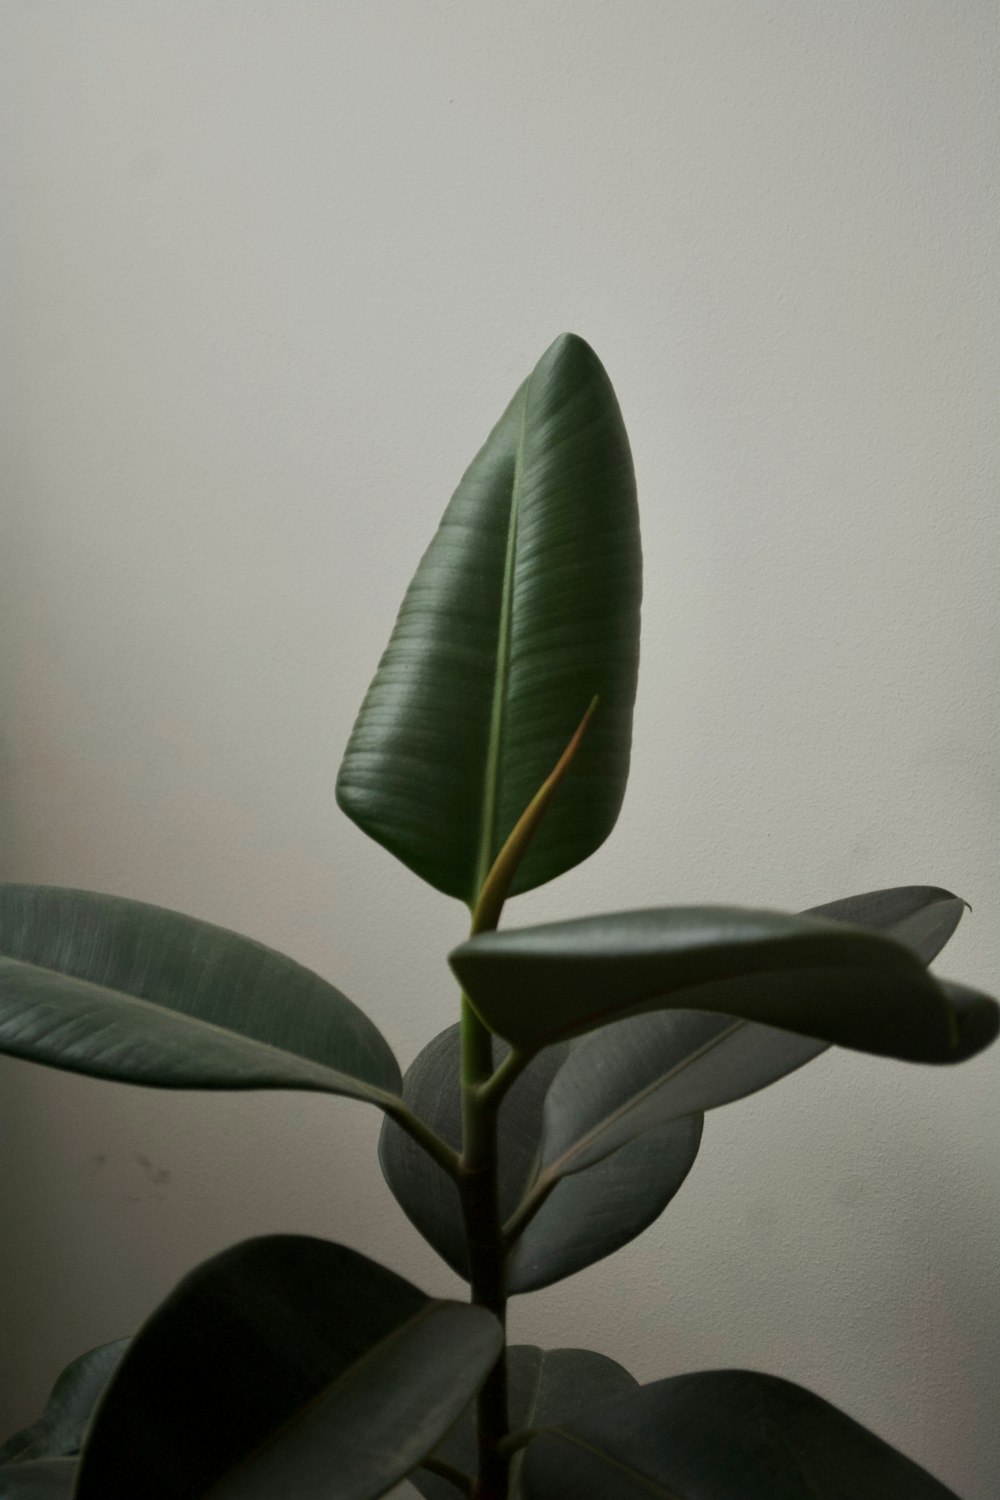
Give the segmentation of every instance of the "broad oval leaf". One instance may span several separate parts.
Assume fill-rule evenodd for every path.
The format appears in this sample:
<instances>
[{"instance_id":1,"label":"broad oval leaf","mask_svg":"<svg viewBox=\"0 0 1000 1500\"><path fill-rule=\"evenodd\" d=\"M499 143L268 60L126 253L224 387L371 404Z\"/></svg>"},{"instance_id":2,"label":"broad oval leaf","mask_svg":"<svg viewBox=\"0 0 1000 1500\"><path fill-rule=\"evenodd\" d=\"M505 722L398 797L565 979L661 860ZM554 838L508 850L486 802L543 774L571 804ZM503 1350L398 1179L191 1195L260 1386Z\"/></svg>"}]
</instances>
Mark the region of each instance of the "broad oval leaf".
<instances>
[{"instance_id":1,"label":"broad oval leaf","mask_svg":"<svg viewBox=\"0 0 1000 1500\"><path fill-rule=\"evenodd\" d=\"M0 1447L0 1466L78 1454L95 1405L127 1347L128 1340L121 1339L96 1348L76 1358L58 1377L41 1415L36 1422L15 1434Z\"/></svg>"},{"instance_id":2,"label":"broad oval leaf","mask_svg":"<svg viewBox=\"0 0 1000 1500\"><path fill-rule=\"evenodd\" d=\"M558 1074L545 1100L542 1163L559 1177L586 1169L644 1132L692 1112L727 1104L779 1080L826 1050L827 1042L729 1017L695 1012L666 1011L629 1018L581 1039ZM930 887L903 887L866 893L829 903L805 913L885 932L912 950L925 965L935 958L958 925L965 903L948 891Z\"/></svg>"},{"instance_id":3,"label":"broad oval leaf","mask_svg":"<svg viewBox=\"0 0 1000 1500\"><path fill-rule=\"evenodd\" d=\"M98 1407L80 1463L75 1500L108 1500L109 1496L142 1496L144 1500L211 1495L213 1500L251 1500L292 1495L298 1500L328 1500L333 1481L339 1500L375 1500L425 1458L458 1418L496 1360L502 1341L499 1323L483 1309L428 1298L409 1283L352 1250L303 1236L270 1236L243 1243L205 1263L187 1276L136 1335Z\"/></svg>"},{"instance_id":4,"label":"broad oval leaf","mask_svg":"<svg viewBox=\"0 0 1000 1500\"><path fill-rule=\"evenodd\" d=\"M525 1500L732 1500L815 1500L819 1495L854 1500L957 1500L949 1489L844 1413L803 1388L770 1376L736 1370L707 1372L668 1379L592 1404L569 1420L552 1423L528 1444L521 1477Z\"/></svg>"},{"instance_id":5,"label":"broad oval leaf","mask_svg":"<svg viewBox=\"0 0 1000 1500\"><path fill-rule=\"evenodd\" d=\"M384 1119L378 1154L386 1182L411 1222L454 1271L468 1280L467 1249L460 1197L455 1181L389 1117ZM499 1192L501 1219L506 1219L515 1210L537 1169L543 1105L547 1090L569 1049L553 1048L535 1058L504 1098L499 1114ZM461 1027L456 1023L431 1040L407 1071L403 1081L403 1099L410 1109L457 1151L461 1146ZM494 1040L494 1061L498 1065L508 1049Z\"/></svg>"},{"instance_id":6,"label":"broad oval leaf","mask_svg":"<svg viewBox=\"0 0 1000 1500\"><path fill-rule=\"evenodd\" d=\"M517 1239L508 1266L508 1290L512 1295L538 1290L567 1277L611 1255L638 1236L655 1221L675 1197L695 1162L701 1140L704 1116L697 1113L644 1133L588 1169L561 1179Z\"/></svg>"},{"instance_id":7,"label":"broad oval leaf","mask_svg":"<svg viewBox=\"0 0 1000 1500\"><path fill-rule=\"evenodd\" d=\"M603 365L582 338L566 334L552 345L519 390L464 476L406 594L397 622L346 748L337 783L338 804L359 826L433 886L472 905L499 847L558 759L595 693L600 705L567 777L516 875L510 894L538 886L580 863L602 843L616 822L627 779L638 656L641 557L632 459L618 404Z\"/></svg>"},{"instance_id":8,"label":"broad oval leaf","mask_svg":"<svg viewBox=\"0 0 1000 1500\"><path fill-rule=\"evenodd\" d=\"M730 907L685 907L627 912L486 934L468 940L450 956L451 965L484 1022L513 1045L529 1051L633 1015L656 1010L696 1010L753 1021L865 1051L915 1061L947 1063L968 1055L968 1034L975 1029L996 1034L997 1004L983 995L957 1007L910 950L883 934L817 917Z\"/></svg>"},{"instance_id":9,"label":"broad oval leaf","mask_svg":"<svg viewBox=\"0 0 1000 1500\"><path fill-rule=\"evenodd\" d=\"M623 1367L604 1355L588 1350L571 1348L544 1350L527 1344L508 1347L509 1417L512 1432L571 1421L592 1403L638 1389L638 1383ZM432 1456L469 1477L475 1472L477 1456L474 1411L470 1406ZM454 1500L456 1492L454 1484L420 1467L408 1479L427 1500ZM510 1479L511 1500L521 1500L519 1477L521 1454L515 1453Z\"/></svg>"},{"instance_id":10,"label":"broad oval leaf","mask_svg":"<svg viewBox=\"0 0 1000 1500\"><path fill-rule=\"evenodd\" d=\"M0 887L0 1052L74 1072L137 1084L187 1089L304 1089L345 1095L384 1106L400 1087L399 1068L386 1042L370 1020L332 985L287 957L243 936L178 913L120 897L50 887L11 885Z\"/></svg>"},{"instance_id":11,"label":"broad oval leaf","mask_svg":"<svg viewBox=\"0 0 1000 1500\"><path fill-rule=\"evenodd\" d=\"M701 1137L701 1116L672 1123L636 1142L595 1169L557 1186L519 1237L508 1264L508 1291L513 1294L536 1290L568 1276L615 1252L646 1229L673 1199L694 1163ZM459 1194L455 1182L388 1116L383 1124L379 1153L385 1179L411 1222L456 1273L468 1279L467 1248ZM535 1179L538 1169L543 1103L569 1049L560 1047L546 1050L533 1060L502 1102L499 1119L500 1211L503 1222L510 1218ZM456 1024L432 1040L405 1074L403 1101L456 1150L461 1142L460 1065L460 1027ZM494 1040L494 1060L499 1064L507 1049Z\"/></svg>"}]
</instances>

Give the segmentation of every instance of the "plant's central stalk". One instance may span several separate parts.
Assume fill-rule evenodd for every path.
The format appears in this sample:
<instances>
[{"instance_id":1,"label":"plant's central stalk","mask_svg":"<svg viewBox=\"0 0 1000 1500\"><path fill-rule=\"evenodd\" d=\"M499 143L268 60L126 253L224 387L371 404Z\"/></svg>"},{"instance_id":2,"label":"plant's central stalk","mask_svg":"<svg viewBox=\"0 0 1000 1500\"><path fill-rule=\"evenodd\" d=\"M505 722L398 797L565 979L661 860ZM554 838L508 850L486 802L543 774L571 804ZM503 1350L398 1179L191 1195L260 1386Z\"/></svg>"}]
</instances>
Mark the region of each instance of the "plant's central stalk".
<instances>
[{"instance_id":1,"label":"plant's central stalk","mask_svg":"<svg viewBox=\"0 0 1000 1500\"><path fill-rule=\"evenodd\" d=\"M505 1249L499 1201L497 1121L498 1101L481 1097L480 1086L492 1072L491 1038L467 1002L463 1001L463 1148L458 1177L466 1234L472 1301L495 1315L505 1329L506 1318ZM478 1472L473 1500L507 1500L510 1457L499 1451L499 1444L509 1431L506 1341L477 1399ZM466 1074L465 1061L488 1060L486 1068L475 1077Z\"/></svg>"},{"instance_id":2,"label":"plant's central stalk","mask_svg":"<svg viewBox=\"0 0 1000 1500\"><path fill-rule=\"evenodd\" d=\"M462 1205L473 1303L491 1311L506 1332L506 1272L507 1244L500 1212L499 1185L498 1112L506 1090L528 1060L528 1055L512 1052L498 1074L495 1069L491 1034L463 994L461 1012L462 1149L457 1176ZM597 705L595 697L555 766L512 829L499 853L479 882L479 894L472 913L472 936L495 929L515 874L557 790L567 772ZM510 1458L500 1447L509 1430L506 1336L499 1356L477 1399L478 1470L472 1500L507 1500ZM484 842L482 864L490 846Z\"/></svg>"}]
</instances>

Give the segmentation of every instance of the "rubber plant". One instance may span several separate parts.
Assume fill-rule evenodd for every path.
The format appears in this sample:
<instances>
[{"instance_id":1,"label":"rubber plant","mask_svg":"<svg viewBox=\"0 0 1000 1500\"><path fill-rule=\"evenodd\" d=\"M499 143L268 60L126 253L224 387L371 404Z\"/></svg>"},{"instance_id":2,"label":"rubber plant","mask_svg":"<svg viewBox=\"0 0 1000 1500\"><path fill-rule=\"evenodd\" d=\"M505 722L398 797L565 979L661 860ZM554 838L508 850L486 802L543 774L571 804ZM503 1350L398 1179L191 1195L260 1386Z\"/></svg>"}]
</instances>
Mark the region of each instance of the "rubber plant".
<instances>
[{"instance_id":1,"label":"rubber plant","mask_svg":"<svg viewBox=\"0 0 1000 1500\"><path fill-rule=\"evenodd\" d=\"M0 889L0 1048L14 1056L107 1079L185 1090L304 1089L349 1096L382 1110L381 1169L406 1215L469 1287L468 1302L436 1300L356 1251L307 1237L274 1235L244 1242L193 1270L131 1339L84 1355L62 1375L41 1418L0 1452L0 1496L22 1500L74 1495L79 1500L374 1500L407 1476L426 1499L697 1500L940 1500L951 1492L850 1417L779 1375L729 1369L670 1376L643 1386L613 1360L585 1349L506 1346L506 1302L585 1268L637 1236L673 1199L697 1157L705 1113L774 1083L834 1044L916 1064L958 1063L985 1048L999 1029L995 1002L927 970L959 922L964 902L946 890L918 885L851 896L800 914L721 906L660 907L497 931L506 900L556 878L590 856L613 829L626 787L638 659L641 560L633 469L619 407L604 368L581 338L564 335L541 357L465 474L417 571L346 748L336 794L347 816L429 884L470 908L472 933L449 958L460 989L455 1024L431 1041L404 1076L374 1024L332 984L259 944L189 917L113 896L17 884Z\"/></svg>"}]
</instances>

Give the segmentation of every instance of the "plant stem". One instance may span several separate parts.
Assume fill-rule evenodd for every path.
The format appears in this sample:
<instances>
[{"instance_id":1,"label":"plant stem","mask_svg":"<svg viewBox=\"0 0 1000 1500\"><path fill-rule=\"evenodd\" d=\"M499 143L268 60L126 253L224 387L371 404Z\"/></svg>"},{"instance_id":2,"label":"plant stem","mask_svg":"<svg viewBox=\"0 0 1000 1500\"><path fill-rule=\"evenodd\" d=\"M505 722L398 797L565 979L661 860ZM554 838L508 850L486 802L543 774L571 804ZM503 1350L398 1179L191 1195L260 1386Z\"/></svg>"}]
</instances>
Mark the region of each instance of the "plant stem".
<instances>
[{"instance_id":1,"label":"plant stem","mask_svg":"<svg viewBox=\"0 0 1000 1500\"><path fill-rule=\"evenodd\" d=\"M475 1089L493 1074L493 1060L491 1034L476 1014L464 993L461 999L461 1076L463 1089ZM463 1126L465 1122L466 1107L463 1101Z\"/></svg>"},{"instance_id":2,"label":"plant stem","mask_svg":"<svg viewBox=\"0 0 1000 1500\"><path fill-rule=\"evenodd\" d=\"M461 1007L462 1152L457 1175L466 1234L472 1301L495 1315L505 1333L501 1352L477 1398L478 1471L471 1500L508 1500L510 1455L503 1445L509 1434L506 1334L506 1263L508 1246L499 1212L498 1114L504 1095L530 1060L530 1055L513 1051L495 1071L491 1034L463 993ZM495 930L517 870L571 764L599 701L595 696L556 765L516 823L491 865L487 865L491 835L487 834L481 850L478 896L472 908L471 936ZM483 827L488 831L495 820L496 773L492 764L487 780L492 799ZM490 757L495 757L498 735L494 733ZM494 706L495 719L501 701L498 696Z\"/></svg>"},{"instance_id":3,"label":"plant stem","mask_svg":"<svg viewBox=\"0 0 1000 1500\"><path fill-rule=\"evenodd\" d=\"M499 1098L484 1096L481 1085L493 1073L491 1036L463 997L462 1020L462 1079L463 1149L457 1174L465 1225L473 1303L490 1311L506 1327L505 1247L499 1206L497 1129ZM498 1446L509 1433L506 1342L477 1399L478 1472L472 1500L506 1500L510 1459Z\"/></svg>"},{"instance_id":4,"label":"plant stem","mask_svg":"<svg viewBox=\"0 0 1000 1500\"><path fill-rule=\"evenodd\" d=\"M512 1049L488 1079L479 1086L480 1102L494 1104L497 1108L520 1075L532 1060L535 1054L529 1052Z\"/></svg>"}]
</instances>

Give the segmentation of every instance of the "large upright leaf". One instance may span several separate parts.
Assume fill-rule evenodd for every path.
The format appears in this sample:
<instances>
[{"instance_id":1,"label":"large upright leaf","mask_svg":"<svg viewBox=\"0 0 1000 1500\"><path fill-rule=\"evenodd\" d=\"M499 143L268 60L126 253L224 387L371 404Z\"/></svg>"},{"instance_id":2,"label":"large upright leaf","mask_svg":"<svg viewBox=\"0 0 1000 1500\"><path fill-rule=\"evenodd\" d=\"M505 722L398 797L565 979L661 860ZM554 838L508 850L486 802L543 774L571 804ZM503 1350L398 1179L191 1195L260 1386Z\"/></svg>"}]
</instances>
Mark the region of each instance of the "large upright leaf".
<instances>
[{"instance_id":1,"label":"large upright leaf","mask_svg":"<svg viewBox=\"0 0 1000 1500\"><path fill-rule=\"evenodd\" d=\"M825 1050L827 1042L729 1017L693 1012L662 1011L626 1019L580 1040L546 1094L542 1163L558 1178L588 1168L642 1133L691 1112L730 1103L782 1078ZM965 903L948 891L930 887L903 887L865 893L826 904L805 913L885 932L905 944L927 965L936 957L958 925Z\"/></svg>"},{"instance_id":2,"label":"large upright leaf","mask_svg":"<svg viewBox=\"0 0 1000 1500\"><path fill-rule=\"evenodd\" d=\"M346 1095L385 1106L401 1085L398 1067L388 1045L370 1020L332 985L290 959L248 938L181 914L122 898L50 887L0 886L0 1052L91 1076L162 1087L225 1090L277 1088L313 1090Z\"/></svg>"},{"instance_id":3,"label":"large upright leaf","mask_svg":"<svg viewBox=\"0 0 1000 1500\"><path fill-rule=\"evenodd\" d=\"M590 1404L638 1389L637 1382L623 1367L604 1355L588 1350L571 1348L544 1350L532 1345L513 1345L507 1351L510 1426L513 1432L570 1421ZM465 1475L474 1475L477 1455L474 1410L470 1406L432 1456ZM420 1467L409 1476L410 1481L427 1500L455 1500L456 1488L448 1481ZM519 1473L522 1454L516 1452L511 1468L511 1500L522 1500Z\"/></svg>"},{"instance_id":4,"label":"large upright leaf","mask_svg":"<svg viewBox=\"0 0 1000 1500\"><path fill-rule=\"evenodd\" d=\"M338 804L360 827L436 888L472 904L496 852L557 760L595 693L601 702L569 774L515 878L511 894L531 889L575 866L597 848L615 825L627 778L637 665L641 563L633 468L621 414L607 375L593 351L578 337L566 334L553 344L521 387L462 480L404 598L395 628L350 737L337 783Z\"/></svg>"},{"instance_id":5,"label":"large upright leaf","mask_svg":"<svg viewBox=\"0 0 1000 1500\"><path fill-rule=\"evenodd\" d=\"M485 1309L430 1299L404 1280L352 1250L302 1236L271 1236L237 1245L190 1273L136 1335L98 1407L81 1459L75 1500L109 1500L112 1496L162 1500L212 1495L212 1500L329 1500L376 1500L426 1457L459 1417L497 1358L502 1338L498 1322Z\"/></svg>"},{"instance_id":6,"label":"large upright leaf","mask_svg":"<svg viewBox=\"0 0 1000 1500\"><path fill-rule=\"evenodd\" d=\"M998 1010L991 998L934 981L913 952L881 933L812 916L727 907L685 907L634 911L479 935L451 954L451 965L486 1025L513 1045L530 1051L632 1015L659 1010L697 1010L745 1019L881 1055L937 1063L957 1061L996 1037Z\"/></svg>"},{"instance_id":7,"label":"large upright leaf","mask_svg":"<svg viewBox=\"0 0 1000 1500\"><path fill-rule=\"evenodd\" d=\"M679 1376L593 1402L572 1417L543 1427L527 1449L521 1478L525 1500L773 1500L956 1500L955 1496L929 1474L839 1410L803 1388L767 1375L731 1370Z\"/></svg>"}]
</instances>

